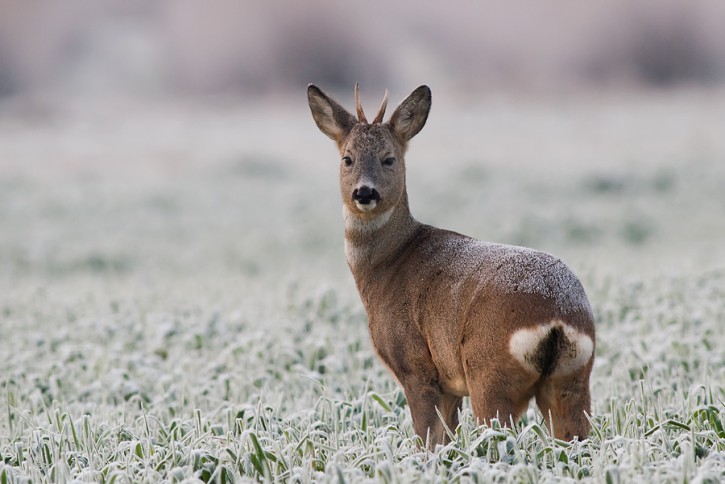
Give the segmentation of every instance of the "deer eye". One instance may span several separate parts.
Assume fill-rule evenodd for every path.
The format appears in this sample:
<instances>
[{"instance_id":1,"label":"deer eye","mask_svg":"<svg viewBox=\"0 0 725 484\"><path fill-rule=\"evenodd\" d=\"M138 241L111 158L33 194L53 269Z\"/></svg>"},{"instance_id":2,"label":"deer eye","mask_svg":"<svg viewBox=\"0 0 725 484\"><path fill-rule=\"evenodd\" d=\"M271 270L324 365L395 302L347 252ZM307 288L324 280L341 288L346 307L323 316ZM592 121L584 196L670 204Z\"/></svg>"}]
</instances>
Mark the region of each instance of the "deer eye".
<instances>
[{"instance_id":1,"label":"deer eye","mask_svg":"<svg viewBox=\"0 0 725 484\"><path fill-rule=\"evenodd\" d=\"M351 166L353 163L352 157L346 156L342 158L342 160L346 166Z\"/></svg>"},{"instance_id":2,"label":"deer eye","mask_svg":"<svg viewBox=\"0 0 725 484\"><path fill-rule=\"evenodd\" d=\"M385 166L391 166L394 164L395 160L395 158L393 157L387 157L389 158L385 158L382 163Z\"/></svg>"}]
</instances>

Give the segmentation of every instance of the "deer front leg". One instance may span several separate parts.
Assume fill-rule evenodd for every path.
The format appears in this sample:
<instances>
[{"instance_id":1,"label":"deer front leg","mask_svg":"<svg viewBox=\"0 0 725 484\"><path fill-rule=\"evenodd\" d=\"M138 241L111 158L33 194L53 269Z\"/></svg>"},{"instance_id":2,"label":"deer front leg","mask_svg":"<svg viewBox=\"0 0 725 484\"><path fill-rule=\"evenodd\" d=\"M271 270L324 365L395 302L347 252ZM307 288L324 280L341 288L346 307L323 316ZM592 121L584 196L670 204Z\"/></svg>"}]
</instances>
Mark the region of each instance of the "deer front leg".
<instances>
[{"instance_id":1,"label":"deer front leg","mask_svg":"<svg viewBox=\"0 0 725 484\"><path fill-rule=\"evenodd\" d=\"M397 315L391 318L377 317L374 313L369 316L369 326L372 342L378 354L400 383L405 392L412 418L415 431L431 450L438 444L445 444L449 440L442 422L438 415L440 413L449 429L455 430L458 424L458 412L463 398L444 393L439 384L438 370L433 361L426 341L413 324L400 323L401 318Z\"/></svg>"},{"instance_id":2,"label":"deer front leg","mask_svg":"<svg viewBox=\"0 0 725 484\"><path fill-rule=\"evenodd\" d=\"M443 393L436 381L421 382L417 381L409 381L403 383L404 388L411 414L414 429L417 435L421 437L429 449L433 450L437 444L446 444L450 441L438 412L443 418L447 427L451 430L455 430L458 424L458 413L463 399L457 396Z\"/></svg>"}]
</instances>

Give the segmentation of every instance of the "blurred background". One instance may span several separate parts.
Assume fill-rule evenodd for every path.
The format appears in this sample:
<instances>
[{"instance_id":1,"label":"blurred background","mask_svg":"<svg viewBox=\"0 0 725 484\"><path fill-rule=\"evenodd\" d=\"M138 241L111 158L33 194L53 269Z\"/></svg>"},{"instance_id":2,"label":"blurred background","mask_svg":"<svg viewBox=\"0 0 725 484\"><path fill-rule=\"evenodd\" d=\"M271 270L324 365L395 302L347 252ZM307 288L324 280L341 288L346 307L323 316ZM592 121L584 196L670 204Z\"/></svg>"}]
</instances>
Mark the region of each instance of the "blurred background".
<instances>
[{"instance_id":1,"label":"blurred background","mask_svg":"<svg viewBox=\"0 0 725 484\"><path fill-rule=\"evenodd\" d=\"M75 275L228 274L256 277L293 273L292 279L344 273L335 149L315 128L306 105L305 86L313 81L352 109L352 85L359 80L366 109L373 112L387 87L393 104L423 82L433 87L434 107L427 129L413 143L408 164L412 208L418 219L487 239L533 246L556 253L591 271L686 269L708 270L723 265L725 132L725 3L719 0L480 1L308 2L91 0L29 1L0 0L0 271L10 285L24 278L63 278Z\"/></svg>"},{"instance_id":2,"label":"blurred background","mask_svg":"<svg viewBox=\"0 0 725 484\"><path fill-rule=\"evenodd\" d=\"M725 5L719 0L621 0L532 2L456 1L428 5L410 0L390 2L262 2L223 0L212 1L70 0L62 2L1 0L0 13L0 96L51 91L58 94L197 95L210 94L269 95L299 90L313 80L332 90L347 92L356 80L371 90L407 88L423 80L442 89L474 93L516 89L554 91L578 89L670 87L683 84L709 86L722 83L725 76Z\"/></svg>"}]
</instances>

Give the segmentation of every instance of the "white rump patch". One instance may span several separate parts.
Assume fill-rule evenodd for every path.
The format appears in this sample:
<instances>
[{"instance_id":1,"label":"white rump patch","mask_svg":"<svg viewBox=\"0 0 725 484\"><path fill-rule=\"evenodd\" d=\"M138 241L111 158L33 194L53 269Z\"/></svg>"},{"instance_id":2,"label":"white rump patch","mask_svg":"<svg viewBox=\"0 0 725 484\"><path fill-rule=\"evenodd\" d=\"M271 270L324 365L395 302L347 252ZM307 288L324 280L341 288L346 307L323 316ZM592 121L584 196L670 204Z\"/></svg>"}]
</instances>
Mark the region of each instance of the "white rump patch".
<instances>
[{"instance_id":1,"label":"white rump patch","mask_svg":"<svg viewBox=\"0 0 725 484\"><path fill-rule=\"evenodd\" d=\"M534 366L535 355L542 340L547 337L551 329L555 327L561 328L568 344L564 351L557 356L552 375L568 375L579 369L588 363L593 353L593 340L587 335L578 331L560 320L554 320L547 324L529 328L524 328L517 331L511 336L509 343L509 350L511 354L529 373L538 374L540 370Z\"/></svg>"}]
</instances>

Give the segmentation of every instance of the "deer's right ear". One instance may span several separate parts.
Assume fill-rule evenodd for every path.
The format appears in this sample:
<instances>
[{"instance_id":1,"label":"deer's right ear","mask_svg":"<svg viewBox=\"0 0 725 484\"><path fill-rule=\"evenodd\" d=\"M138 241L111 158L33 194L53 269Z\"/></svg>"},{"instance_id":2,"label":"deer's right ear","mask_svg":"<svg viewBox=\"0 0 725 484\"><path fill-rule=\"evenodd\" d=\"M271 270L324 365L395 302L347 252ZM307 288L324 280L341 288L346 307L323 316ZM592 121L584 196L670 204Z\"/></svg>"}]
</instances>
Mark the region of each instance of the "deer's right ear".
<instances>
[{"instance_id":1,"label":"deer's right ear","mask_svg":"<svg viewBox=\"0 0 725 484\"><path fill-rule=\"evenodd\" d=\"M310 84L307 91L309 104L314 120L321 131L339 144L349 133L357 120L341 106L324 93L315 85Z\"/></svg>"}]
</instances>

